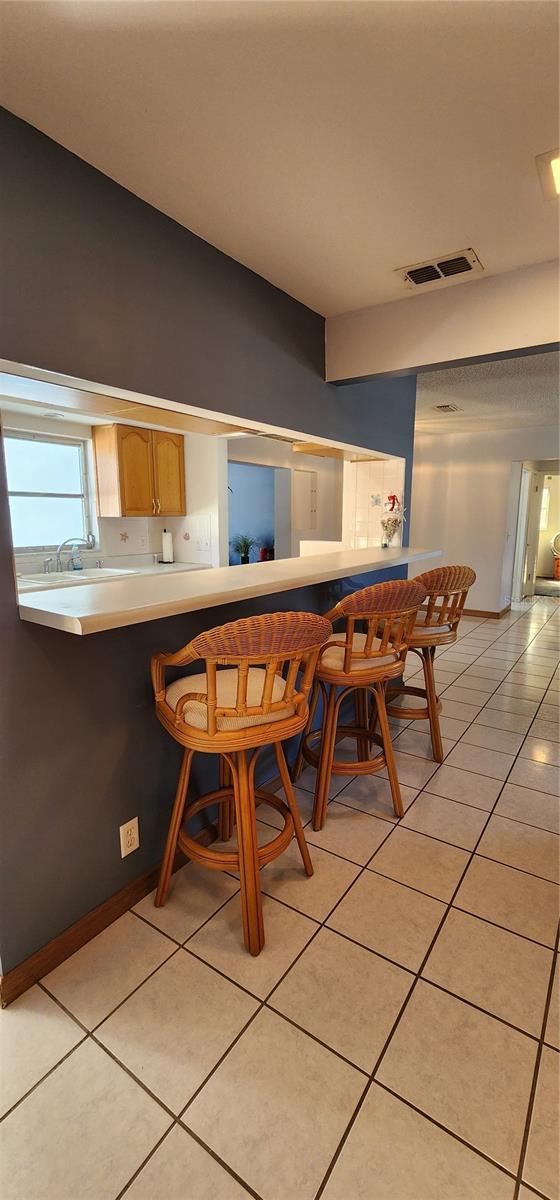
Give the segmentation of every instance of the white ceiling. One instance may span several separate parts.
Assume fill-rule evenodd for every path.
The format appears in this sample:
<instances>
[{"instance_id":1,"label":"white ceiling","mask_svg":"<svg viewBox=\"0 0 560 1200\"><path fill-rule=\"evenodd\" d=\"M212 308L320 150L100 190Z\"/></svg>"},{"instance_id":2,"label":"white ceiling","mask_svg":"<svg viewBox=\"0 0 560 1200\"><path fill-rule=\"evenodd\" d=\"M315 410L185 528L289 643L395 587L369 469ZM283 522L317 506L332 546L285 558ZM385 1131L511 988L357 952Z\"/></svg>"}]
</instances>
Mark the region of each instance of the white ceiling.
<instances>
[{"instance_id":1,"label":"white ceiling","mask_svg":"<svg viewBox=\"0 0 560 1200\"><path fill-rule=\"evenodd\" d=\"M557 257L557 205L542 198L533 157L557 145L557 5L549 0L233 0L83 1L1 3L0 102L139 196L318 311L328 315L412 295L393 271L402 266L473 246L490 274Z\"/></svg>"},{"instance_id":2,"label":"white ceiling","mask_svg":"<svg viewBox=\"0 0 560 1200\"><path fill-rule=\"evenodd\" d=\"M446 433L544 426L549 426L558 430L559 410L560 353L552 352L418 374L417 383L416 427L421 432ZM434 405L448 403L458 405L461 411L448 414L434 411ZM557 443L551 446L551 455L557 455Z\"/></svg>"}]
</instances>

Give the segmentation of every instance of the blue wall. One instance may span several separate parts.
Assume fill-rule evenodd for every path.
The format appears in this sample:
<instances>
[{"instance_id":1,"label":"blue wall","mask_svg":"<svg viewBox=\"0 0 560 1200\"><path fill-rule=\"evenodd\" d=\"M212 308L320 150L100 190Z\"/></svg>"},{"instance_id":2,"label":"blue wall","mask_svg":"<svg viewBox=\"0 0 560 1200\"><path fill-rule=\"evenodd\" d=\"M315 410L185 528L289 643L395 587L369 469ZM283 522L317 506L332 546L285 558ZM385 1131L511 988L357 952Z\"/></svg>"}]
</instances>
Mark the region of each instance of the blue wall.
<instances>
[{"instance_id":1,"label":"blue wall","mask_svg":"<svg viewBox=\"0 0 560 1200\"><path fill-rule=\"evenodd\" d=\"M275 473L273 467L231 462L228 465L230 563L235 564L239 563L241 557L231 549L232 539L237 535L247 535L254 538L256 545L251 552L250 561L258 560L260 547L264 540L273 543L275 527Z\"/></svg>"},{"instance_id":2,"label":"blue wall","mask_svg":"<svg viewBox=\"0 0 560 1200\"><path fill-rule=\"evenodd\" d=\"M0 199L0 355L9 360L386 451L409 458L405 502L409 515L416 380L411 377L335 387L324 382L324 319L181 227L6 111L0 109L0 155L4 169ZM0 801L2 807L0 941L4 971L9 969L159 861L181 753L155 719L148 670L152 652L175 649L208 626L253 612L294 608L325 611L344 584L305 589L81 638L18 621L12 566L9 515L0 454L0 635L2 650ZM121 861L117 826L135 814L140 818L141 848ZM197 756L194 785L202 789L216 768L212 756ZM29 694L36 719L29 724Z\"/></svg>"}]
</instances>

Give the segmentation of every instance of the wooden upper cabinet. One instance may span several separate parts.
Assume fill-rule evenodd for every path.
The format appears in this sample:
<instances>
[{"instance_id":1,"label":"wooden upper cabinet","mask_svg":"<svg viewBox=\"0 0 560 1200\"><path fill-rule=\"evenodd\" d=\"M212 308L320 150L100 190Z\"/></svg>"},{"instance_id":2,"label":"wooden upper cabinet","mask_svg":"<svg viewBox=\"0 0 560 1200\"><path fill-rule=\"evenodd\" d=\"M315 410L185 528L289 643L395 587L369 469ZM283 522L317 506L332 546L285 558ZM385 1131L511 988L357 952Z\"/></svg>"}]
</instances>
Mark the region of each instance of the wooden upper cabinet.
<instances>
[{"instance_id":1,"label":"wooden upper cabinet","mask_svg":"<svg viewBox=\"0 0 560 1200\"><path fill-rule=\"evenodd\" d=\"M117 425L117 450L121 511L120 516L144 516L153 515L154 483L151 431L147 429Z\"/></svg>"},{"instance_id":2,"label":"wooden upper cabinet","mask_svg":"<svg viewBox=\"0 0 560 1200\"><path fill-rule=\"evenodd\" d=\"M152 437L156 508L156 514L167 516L182 515L186 512L185 501L184 440L182 435L153 430Z\"/></svg>"},{"instance_id":3,"label":"wooden upper cabinet","mask_svg":"<svg viewBox=\"0 0 560 1200\"><path fill-rule=\"evenodd\" d=\"M186 511L185 504L184 441L183 435L170 434L145 428L122 425L94 426L93 432L97 479L98 513L100 517L137 517L159 515L165 516L184 515Z\"/></svg>"}]
</instances>

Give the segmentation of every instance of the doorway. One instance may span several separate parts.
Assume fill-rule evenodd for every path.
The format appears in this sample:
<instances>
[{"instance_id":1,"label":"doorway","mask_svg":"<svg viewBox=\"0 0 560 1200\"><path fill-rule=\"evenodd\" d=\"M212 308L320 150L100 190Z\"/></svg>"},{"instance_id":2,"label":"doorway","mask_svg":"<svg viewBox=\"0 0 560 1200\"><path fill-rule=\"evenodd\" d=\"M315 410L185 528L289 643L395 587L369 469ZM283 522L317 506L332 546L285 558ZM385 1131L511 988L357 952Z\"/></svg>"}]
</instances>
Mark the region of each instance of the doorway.
<instances>
[{"instance_id":1,"label":"doorway","mask_svg":"<svg viewBox=\"0 0 560 1200\"><path fill-rule=\"evenodd\" d=\"M230 460L228 464L228 495L229 559L230 566L242 562L291 557L292 553L292 527L291 472L285 468Z\"/></svg>"},{"instance_id":2,"label":"doorway","mask_svg":"<svg viewBox=\"0 0 560 1200\"><path fill-rule=\"evenodd\" d=\"M526 462L521 465L521 470L515 550L512 584L512 601L518 602L536 595L560 595L560 581L554 581L554 552L551 544L560 530L560 463L556 460L545 460L540 462Z\"/></svg>"},{"instance_id":3,"label":"doorway","mask_svg":"<svg viewBox=\"0 0 560 1200\"><path fill-rule=\"evenodd\" d=\"M558 543L560 532L560 472L544 473L540 513L535 584L535 595L560 596L560 557Z\"/></svg>"}]
</instances>

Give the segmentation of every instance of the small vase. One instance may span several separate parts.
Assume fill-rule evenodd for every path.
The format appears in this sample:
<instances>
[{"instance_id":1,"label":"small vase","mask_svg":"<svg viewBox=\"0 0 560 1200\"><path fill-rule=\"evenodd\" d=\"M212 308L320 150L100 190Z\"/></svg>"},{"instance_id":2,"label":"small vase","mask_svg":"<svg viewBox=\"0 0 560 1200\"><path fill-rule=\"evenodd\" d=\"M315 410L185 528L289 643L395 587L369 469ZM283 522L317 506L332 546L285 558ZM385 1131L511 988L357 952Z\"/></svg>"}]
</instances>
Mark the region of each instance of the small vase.
<instances>
[{"instance_id":1,"label":"small vase","mask_svg":"<svg viewBox=\"0 0 560 1200\"><path fill-rule=\"evenodd\" d=\"M389 539L386 534L382 534L381 545L381 549L385 549L389 548Z\"/></svg>"},{"instance_id":2,"label":"small vase","mask_svg":"<svg viewBox=\"0 0 560 1200\"><path fill-rule=\"evenodd\" d=\"M240 558L240 563L241 565L248 564L249 562L249 556L247 555L241 555Z\"/></svg>"}]
</instances>

